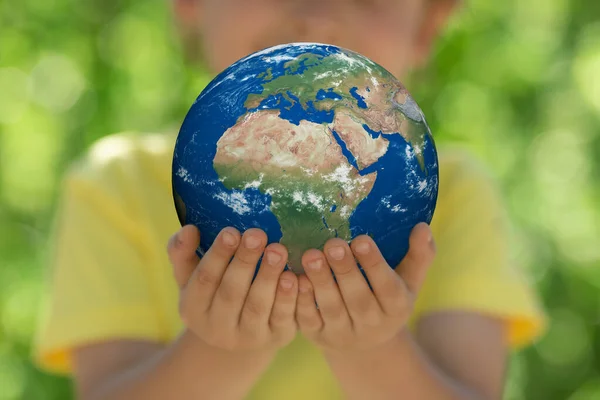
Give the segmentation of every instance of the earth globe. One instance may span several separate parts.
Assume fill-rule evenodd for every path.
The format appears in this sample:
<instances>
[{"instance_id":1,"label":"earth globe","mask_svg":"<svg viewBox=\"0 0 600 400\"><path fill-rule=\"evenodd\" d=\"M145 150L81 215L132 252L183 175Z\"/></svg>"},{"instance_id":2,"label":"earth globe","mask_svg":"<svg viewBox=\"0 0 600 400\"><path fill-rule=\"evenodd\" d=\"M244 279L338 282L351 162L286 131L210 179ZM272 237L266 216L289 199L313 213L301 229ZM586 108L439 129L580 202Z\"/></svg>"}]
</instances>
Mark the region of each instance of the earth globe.
<instances>
[{"instance_id":1,"label":"earth globe","mask_svg":"<svg viewBox=\"0 0 600 400\"><path fill-rule=\"evenodd\" d=\"M336 46L316 43L292 43L268 48L252 54L234 63L213 79L197 98L182 123L175 146L172 167L172 181L175 206L181 224L194 224L201 231L201 242L197 252L202 257L223 227L233 226L242 232L254 227L264 230L270 243L279 242L287 247L289 254L287 267L296 273L303 273L301 261L302 253L311 248L321 248L329 238L338 237L348 241L360 234L370 234L391 267L395 268L407 252L410 231L419 222L430 222L434 212L438 190L438 161L434 140L421 110L402 84L387 70L364 56Z\"/></svg>"}]
</instances>

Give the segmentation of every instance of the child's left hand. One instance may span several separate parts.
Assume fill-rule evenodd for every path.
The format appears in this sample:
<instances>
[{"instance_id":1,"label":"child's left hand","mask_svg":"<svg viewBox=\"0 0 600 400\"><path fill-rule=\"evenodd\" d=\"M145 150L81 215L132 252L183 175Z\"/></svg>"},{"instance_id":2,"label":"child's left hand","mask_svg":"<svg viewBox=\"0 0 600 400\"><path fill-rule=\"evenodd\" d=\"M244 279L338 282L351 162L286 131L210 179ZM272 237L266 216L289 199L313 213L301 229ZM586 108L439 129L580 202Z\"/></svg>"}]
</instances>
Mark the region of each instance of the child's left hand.
<instances>
[{"instance_id":1,"label":"child's left hand","mask_svg":"<svg viewBox=\"0 0 600 400\"><path fill-rule=\"evenodd\" d=\"M409 318L418 292L425 278L427 268L433 260L435 253L435 247L429 226L423 222L414 227L410 236L408 253L396 270L390 268L372 239L365 235L355 238L350 245L340 239L330 239L324 247L325 253L315 249L309 250L304 254L302 261L307 275L299 276L299 296L297 301L296 318L300 329L305 336L323 350L338 351L348 351L369 349L389 341L403 329ZM374 291L372 291L358 268L355 257L363 268ZM331 271L335 273L337 284L334 280ZM315 298L318 305L318 310L315 304Z\"/></svg>"}]
</instances>

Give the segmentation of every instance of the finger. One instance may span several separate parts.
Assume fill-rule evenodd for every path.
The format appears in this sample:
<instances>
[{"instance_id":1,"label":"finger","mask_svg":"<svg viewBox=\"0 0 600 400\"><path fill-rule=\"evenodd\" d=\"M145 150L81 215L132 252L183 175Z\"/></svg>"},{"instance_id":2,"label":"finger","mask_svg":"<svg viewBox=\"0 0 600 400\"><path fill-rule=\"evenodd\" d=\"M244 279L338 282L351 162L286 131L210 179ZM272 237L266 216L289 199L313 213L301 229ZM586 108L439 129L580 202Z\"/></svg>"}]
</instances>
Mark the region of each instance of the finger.
<instances>
[{"instance_id":1,"label":"finger","mask_svg":"<svg viewBox=\"0 0 600 400\"><path fill-rule=\"evenodd\" d=\"M298 292L298 283L296 275L290 271L284 271L279 278L276 295L269 322L272 332L281 336L288 335L292 335L296 331L295 314Z\"/></svg>"},{"instance_id":2,"label":"finger","mask_svg":"<svg viewBox=\"0 0 600 400\"><path fill-rule=\"evenodd\" d=\"M396 314L403 310L408 303L408 290L405 284L391 268L384 258L374 241L368 235L361 235L354 239L351 244L351 248L356 258L362 267L370 283L377 301L386 314Z\"/></svg>"},{"instance_id":3,"label":"finger","mask_svg":"<svg viewBox=\"0 0 600 400\"><path fill-rule=\"evenodd\" d=\"M193 225L186 225L173 235L169 240L167 247L168 256L173 267L174 276L179 288L182 289L188 282L193 272L198 265L199 259L195 251L200 243L200 234L198 229Z\"/></svg>"},{"instance_id":4,"label":"finger","mask_svg":"<svg viewBox=\"0 0 600 400\"><path fill-rule=\"evenodd\" d=\"M349 246L344 240L336 238L328 241L324 247L325 253L329 264L335 275L339 289L349 314L354 322L363 321L368 318L372 318L376 316L375 314L380 312L379 305L367 282L361 272L356 262L353 254Z\"/></svg>"},{"instance_id":5,"label":"finger","mask_svg":"<svg viewBox=\"0 0 600 400\"><path fill-rule=\"evenodd\" d=\"M395 270L404 281L412 294L416 296L425 280L427 270L433 261L435 256L435 245L430 227L425 223L419 223L413 229L409 238L409 249L407 254Z\"/></svg>"},{"instance_id":6,"label":"finger","mask_svg":"<svg viewBox=\"0 0 600 400\"><path fill-rule=\"evenodd\" d=\"M234 228L229 227L223 229L219 234L209 249L205 254L194 271L191 279L186 287L183 300L184 306L188 303L194 308L195 312L205 312L210 308L217 290L220 285L225 271L240 242L240 233Z\"/></svg>"},{"instance_id":7,"label":"finger","mask_svg":"<svg viewBox=\"0 0 600 400\"><path fill-rule=\"evenodd\" d=\"M314 289L315 298L321 315L325 324L331 325L340 329L347 329L351 325L349 315L339 290L338 286L335 282L330 268L323 253L315 249L311 249L303 254L302 261L306 275L309 279Z\"/></svg>"},{"instance_id":8,"label":"finger","mask_svg":"<svg viewBox=\"0 0 600 400\"><path fill-rule=\"evenodd\" d=\"M211 310L216 315L229 327L237 326L240 320L241 312L247 295L259 260L263 253L267 240L266 234L262 230L253 228L246 231L243 235L239 246L234 256L224 274L220 285L216 293Z\"/></svg>"},{"instance_id":9,"label":"finger","mask_svg":"<svg viewBox=\"0 0 600 400\"><path fill-rule=\"evenodd\" d=\"M298 294L296 310L296 320L301 331L305 336L309 337L320 331L324 324L319 311L316 306L314 293L312 284L306 275L300 275L298 278L299 293Z\"/></svg>"},{"instance_id":10,"label":"finger","mask_svg":"<svg viewBox=\"0 0 600 400\"><path fill-rule=\"evenodd\" d=\"M252 283L247 297L245 301L240 319L240 324L242 328L255 326L259 324L264 326L268 323L272 310L276 295L279 280L287 261L287 251L285 247L278 243L273 243L266 247L260 268L255 279Z\"/></svg>"}]
</instances>

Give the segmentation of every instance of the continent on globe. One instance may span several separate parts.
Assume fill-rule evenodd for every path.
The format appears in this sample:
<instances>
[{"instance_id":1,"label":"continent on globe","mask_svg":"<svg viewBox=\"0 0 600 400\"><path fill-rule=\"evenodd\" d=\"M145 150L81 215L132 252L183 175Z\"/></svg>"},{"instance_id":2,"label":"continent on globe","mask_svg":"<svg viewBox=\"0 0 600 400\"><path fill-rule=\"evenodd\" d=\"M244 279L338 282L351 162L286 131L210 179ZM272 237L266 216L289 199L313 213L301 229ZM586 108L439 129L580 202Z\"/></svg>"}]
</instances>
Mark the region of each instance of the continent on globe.
<instances>
[{"instance_id":1,"label":"continent on globe","mask_svg":"<svg viewBox=\"0 0 600 400\"><path fill-rule=\"evenodd\" d=\"M199 96L186 117L179 133L173 158L173 187L175 203L181 224L194 223L203 234L198 253L203 254L223 227L233 226L241 230L257 227L266 231L270 242L282 242L289 250L288 266L296 273L302 273L301 256L309 248L321 248L330 237L338 237L349 240L362 233L372 236L391 266L395 267L406 253L410 231L417 222L431 222L437 197L438 181L437 154L431 133L419 108L402 84L383 68L357 53L329 45L306 43L297 43L272 47L253 54L235 63L216 77Z\"/></svg>"},{"instance_id":2,"label":"continent on globe","mask_svg":"<svg viewBox=\"0 0 600 400\"><path fill-rule=\"evenodd\" d=\"M321 247L325 241L331 237L350 238L350 230L348 218L359 203L370 193L378 172L362 176L346 159L331 130L326 126L303 120L297 126L279 117L279 111L268 110L248 114L224 133L217 143L217 151L214 160L214 167L224 186L229 189L245 190L251 187L271 196L270 210L277 218L281 227L282 235L280 242L287 247L289 254L289 264L294 271L300 272L301 259L304 249ZM346 136L359 135L349 130Z\"/></svg>"}]
</instances>

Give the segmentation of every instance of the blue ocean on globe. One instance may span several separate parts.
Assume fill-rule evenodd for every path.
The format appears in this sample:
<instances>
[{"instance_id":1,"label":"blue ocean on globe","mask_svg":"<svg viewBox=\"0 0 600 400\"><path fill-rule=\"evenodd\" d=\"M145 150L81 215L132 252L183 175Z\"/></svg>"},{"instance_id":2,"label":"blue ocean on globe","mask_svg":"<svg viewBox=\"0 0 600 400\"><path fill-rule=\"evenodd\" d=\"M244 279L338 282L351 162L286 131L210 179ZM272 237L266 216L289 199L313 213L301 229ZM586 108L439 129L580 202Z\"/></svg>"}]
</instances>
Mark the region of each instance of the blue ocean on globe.
<instances>
[{"instance_id":1,"label":"blue ocean on globe","mask_svg":"<svg viewBox=\"0 0 600 400\"><path fill-rule=\"evenodd\" d=\"M223 227L232 226L242 231L255 227L264 229L270 242L280 242L289 249L288 267L296 273L302 273L301 256L306 249L322 247L329 238L340 237L348 241L360 234L371 235L391 267L395 267L407 253L409 232L419 222L431 222L438 194L438 160L433 138L422 112L402 84L385 69L362 55L336 46L312 43L294 43L265 49L236 62L213 79L195 101L182 124L174 150L172 179L175 203L181 224L195 224L202 233L199 254L204 254Z\"/></svg>"}]
</instances>

